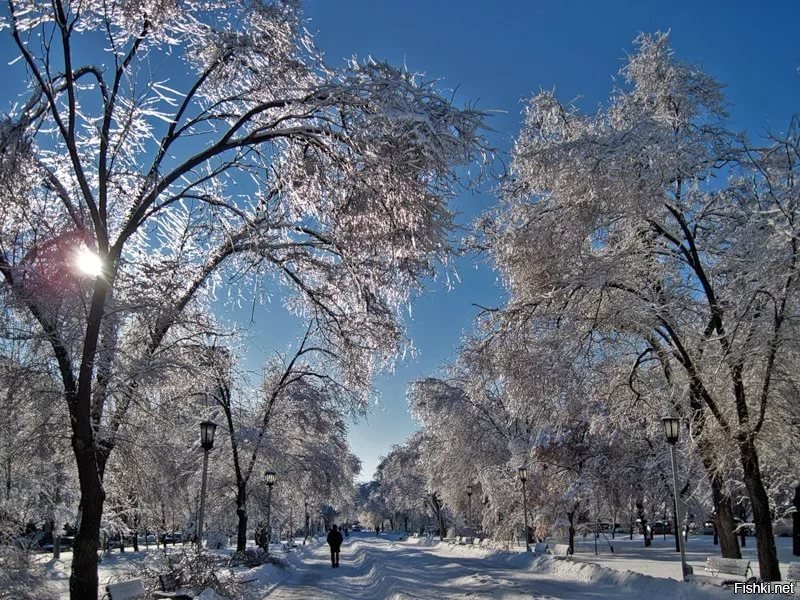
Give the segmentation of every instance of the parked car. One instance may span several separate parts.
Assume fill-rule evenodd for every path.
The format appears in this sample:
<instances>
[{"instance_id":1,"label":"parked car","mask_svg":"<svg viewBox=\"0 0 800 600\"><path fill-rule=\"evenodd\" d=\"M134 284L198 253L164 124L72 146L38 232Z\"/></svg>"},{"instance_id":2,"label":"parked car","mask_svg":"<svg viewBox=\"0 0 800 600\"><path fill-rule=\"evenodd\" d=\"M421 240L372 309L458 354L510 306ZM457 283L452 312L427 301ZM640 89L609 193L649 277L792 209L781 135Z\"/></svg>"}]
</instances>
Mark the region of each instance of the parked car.
<instances>
[{"instance_id":1,"label":"parked car","mask_svg":"<svg viewBox=\"0 0 800 600\"><path fill-rule=\"evenodd\" d=\"M702 530L702 534L707 535L713 535L714 531L714 522L709 520L704 522Z\"/></svg>"},{"instance_id":2,"label":"parked car","mask_svg":"<svg viewBox=\"0 0 800 600\"><path fill-rule=\"evenodd\" d=\"M653 534L660 534L658 535L670 534L673 532L672 525L671 521L662 522L664 521L657 521L652 525L652 530Z\"/></svg>"},{"instance_id":3,"label":"parked car","mask_svg":"<svg viewBox=\"0 0 800 600\"><path fill-rule=\"evenodd\" d=\"M170 544L181 543L183 540L183 536L181 532L167 532L163 538L164 542Z\"/></svg>"}]
</instances>

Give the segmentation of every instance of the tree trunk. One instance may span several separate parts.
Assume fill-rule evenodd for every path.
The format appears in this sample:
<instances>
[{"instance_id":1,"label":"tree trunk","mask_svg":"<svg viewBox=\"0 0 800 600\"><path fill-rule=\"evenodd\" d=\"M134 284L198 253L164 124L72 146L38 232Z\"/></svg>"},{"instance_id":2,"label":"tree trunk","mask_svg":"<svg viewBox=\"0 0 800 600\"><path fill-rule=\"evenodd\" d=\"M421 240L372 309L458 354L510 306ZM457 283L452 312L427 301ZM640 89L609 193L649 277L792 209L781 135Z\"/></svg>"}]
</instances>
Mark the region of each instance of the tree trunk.
<instances>
[{"instance_id":1,"label":"tree trunk","mask_svg":"<svg viewBox=\"0 0 800 600\"><path fill-rule=\"evenodd\" d=\"M99 536L105 493L100 476L100 471L93 445L80 442L73 436L73 448L78 469L81 495L81 506L78 530L74 541L72 565L70 580L70 600L88 600L97 598L98 590L97 551L99 544Z\"/></svg>"},{"instance_id":2,"label":"tree trunk","mask_svg":"<svg viewBox=\"0 0 800 600\"><path fill-rule=\"evenodd\" d=\"M637 502L636 507L640 523L641 531L643 535L644 541L644 546L647 547L651 546L651 540L648 534L647 525L647 521L645 517L644 507L642 502Z\"/></svg>"},{"instance_id":3,"label":"tree trunk","mask_svg":"<svg viewBox=\"0 0 800 600\"><path fill-rule=\"evenodd\" d=\"M615 539L615 535L617 522L618 513L619 511L615 503L612 513L611 534L613 540Z\"/></svg>"},{"instance_id":4,"label":"tree trunk","mask_svg":"<svg viewBox=\"0 0 800 600\"><path fill-rule=\"evenodd\" d=\"M795 510L792 516L793 526L793 555L800 556L800 485L795 487L794 500L794 506Z\"/></svg>"},{"instance_id":5,"label":"tree trunk","mask_svg":"<svg viewBox=\"0 0 800 600\"><path fill-rule=\"evenodd\" d=\"M739 443L740 454L743 470L743 479L749 495L755 528L760 577L765 582L780 581L781 577L777 553L773 533L768 496L761 477L757 451L753 440L749 437Z\"/></svg>"},{"instance_id":6,"label":"tree trunk","mask_svg":"<svg viewBox=\"0 0 800 600\"><path fill-rule=\"evenodd\" d=\"M571 512L566 513L568 520L569 524L568 529L568 536L569 554L574 556L574 544L575 532L574 521L577 513L577 509L575 509ZM528 534L526 531L526 537Z\"/></svg>"},{"instance_id":7,"label":"tree trunk","mask_svg":"<svg viewBox=\"0 0 800 600\"><path fill-rule=\"evenodd\" d=\"M237 552L243 552L246 550L247 538L246 536L247 532L247 528L248 516L246 506L241 500L241 498L237 500L237 511L236 511L238 519L237 534L237 544L236 546Z\"/></svg>"},{"instance_id":8,"label":"tree trunk","mask_svg":"<svg viewBox=\"0 0 800 600\"><path fill-rule=\"evenodd\" d=\"M733 509L731 497L724 492L724 485L719 475L713 467L712 461L704 457L703 462L707 472L712 492L712 500L715 511L713 518L719 541L721 556L725 558L732 558L741 559L741 554L736 538L733 517Z\"/></svg>"}]
</instances>

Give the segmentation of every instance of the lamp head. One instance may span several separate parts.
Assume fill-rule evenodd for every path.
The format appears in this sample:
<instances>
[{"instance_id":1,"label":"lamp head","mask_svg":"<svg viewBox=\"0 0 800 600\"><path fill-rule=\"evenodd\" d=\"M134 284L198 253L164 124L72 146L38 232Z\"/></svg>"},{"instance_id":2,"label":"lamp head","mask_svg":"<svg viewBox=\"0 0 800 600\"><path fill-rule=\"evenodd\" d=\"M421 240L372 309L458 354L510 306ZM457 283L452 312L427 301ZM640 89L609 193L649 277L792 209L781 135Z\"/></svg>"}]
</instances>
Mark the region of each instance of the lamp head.
<instances>
[{"instance_id":1,"label":"lamp head","mask_svg":"<svg viewBox=\"0 0 800 600\"><path fill-rule=\"evenodd\" d=\"M266 471L265 476L267 485L271 487L276 481L276 473L277 472L269 470L271 471Z\"/></svg>"},{"instance_id":2,"label":"lamp head","mask_svg":"<svg viewBox=\"0 0 800 600\"><path fill-rule=\"evenodd\" d=\"M522 466L518 468L518 475L519 479L523 482L525 482L527 478L527 468L523 466Z\"/></svg>"},{"instance_id":3,"label":"lamp head","mask_svg":"<svg viewBox=\"0 0 800 600\"><path fill-rule=\"evenodd\" d=\"M668 443L674 445L679 440L680 434L680 420L676 417L663 417L662 421L664 428L666 439Z\"/></svg>"},{"instance_id":4,"label":"lamp head","mask_svg":"<svg viewBox=\"0 0 800 600\"><path fill-rule=\"evenodd\" d=\"M212 449L214 444L215 431L217 426L214 422L208 421L200 422L201 433L200 438L201 447L207 451Z\"/></svg>"}]
</instances>

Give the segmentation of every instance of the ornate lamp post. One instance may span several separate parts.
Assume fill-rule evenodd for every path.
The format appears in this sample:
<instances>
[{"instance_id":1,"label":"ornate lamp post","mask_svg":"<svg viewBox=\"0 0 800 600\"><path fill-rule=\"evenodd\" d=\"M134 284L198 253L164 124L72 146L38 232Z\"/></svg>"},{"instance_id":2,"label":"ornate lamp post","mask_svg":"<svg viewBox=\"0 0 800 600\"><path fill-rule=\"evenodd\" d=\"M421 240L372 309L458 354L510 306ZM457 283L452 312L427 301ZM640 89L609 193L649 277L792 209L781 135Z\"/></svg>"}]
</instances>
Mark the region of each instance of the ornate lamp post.
<instances>
[{"instance_id":1,"label":"ornate lamp post","mask_svg":"<svg viewBox=\"0 0 800 600\"><path fill-rule=\"evenodd\" d=\"M468 504L467 519L468 527L472 527L471 499L473 491L473 485L466 485L466 493L468 497Z\"/></svg>"},{"instance_id":2,"label":"ornate lamp post","mask_svg":"<svg viewBox=\"0 0 800 600\"><path fill-rule=\"evenodd\" d=\"M675 446L679 439L680 435L680 420L676 417L666 417L662 419L665 432L666 440L670 446L670 450L672 467L676 519L678 529L682 526L683 520L683 516L681 504L678 492L677 467L676 463ZM692 572L686 561L683 535L678 534L683 580Z\"/></svg>"},{"instance_id":3,"label":"ornate lamp post","mask_svg":"<svg viewBox=\"0 0 800 600\"><path fill-rule=\"evenodd\" d=\"M202 480L200 504L199 516L198 521L197 538L196 542L198 547L202 547L204 520L204 514L207 479L208 457L209 451L213 448L215 432L217 425L213 422L209 421L205 421L200 423L200 442L204 452L204 458Z\"/></svg>"},{"instance_id":4,"label":"ornate lamp post","mask_svg":"<svg viewBox=\"0 0 800 600\"><path fill-rule=\"evenodd\" d=\"M526 486L527 474L527 467L522 466L518 468L518 477L522 483L523 501L523 510L524 518L526 551L531 553L531 548L529 542L527 508Z\"/></svg>"},{"instance_id":5,"label":"ornate lamp post","mask_svg":"<svg viewBox=\"0 0 800 600\"><path fill-rule=\"evenodd\" d=\"M265 548L267 556L269 556L269 544L271 540L271 500L272 488L276 481L276 473L273 471L266 471L265 476L268 488L267 509L267 533L266 548Z\"/></svg>"}]
</instances>

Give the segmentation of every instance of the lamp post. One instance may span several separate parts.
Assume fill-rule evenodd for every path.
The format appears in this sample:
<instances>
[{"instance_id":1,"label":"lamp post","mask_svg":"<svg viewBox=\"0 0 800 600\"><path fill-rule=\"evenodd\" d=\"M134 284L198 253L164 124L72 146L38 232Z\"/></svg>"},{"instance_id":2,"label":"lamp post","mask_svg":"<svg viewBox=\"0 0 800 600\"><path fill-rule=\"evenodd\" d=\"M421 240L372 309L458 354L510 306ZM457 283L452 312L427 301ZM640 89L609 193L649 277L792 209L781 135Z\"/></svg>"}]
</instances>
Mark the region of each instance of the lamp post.
<instances>
[{"instance_id":1,"label":"lamp post","mask_svg":"<svg viewBox=\"0 0 800 600\"><path fill-rule=\"evenodd\" d=\"M204 522L204 512L207 481L208 456L209 452L213 447L215 432L217 426L214 422L208 421L200 422L200 438L201 446L204 451L204 457L199 515L198 520L197 538L196 542L198 547L202 548L202 542Z\"/></svg>"},{"instance_id":2,"label":"lamp post","mask_svg":"<svg viewBox=\"0 0 800 600\"><path fill-rule=\"evenodd\" d=\"M529 542L528 528L527 507L526 487L527 473L527 468L523 466L518 468L518 477L522 483L523 501L523 510L525 531L524 532L526 548L526 552L531 552L531 548Z\"/></svg>"},{"instance_id":3,"label":"lamp post","mask_svg":"<svg viewBox=\"0 0 800 600\"><path fill-rule=\"evenodd\" d=\"M276 473L273 471L266 471L265 476L268 488L267 509L267 526L266 555L269 556L269 544L271 540L271 500L272 488L276 480Z\"/></svg>"},{"instance_id":4,"label":"lamp post","mask_svg":"<svg viewBox=\"0 0 800 600\"><path fill-rule=\"evenodd\" d=\"M671 460L672 466L676 521L678 529L682 526L683 520L683 515L678 490L677 468L675 450L675 445L679 439L680 435L680 420L676 417L663 417L662 421L664 428L666 439L670 447ZM684 541L683 536L678 534L683 580L692 572L686 562Z\"/></svg>"},{"instance_id":5,"label":"lamp post","mask_svg":"<svg viewBox=\"0 0 800 600\"><path fill-rule=\"evenodd\" d=\"M468 503L467 520L468 528L472 527L471 501L471 497L473 492L473 485L466 485L466 493L468 497Z\"/></svg>"}]
</instances>

